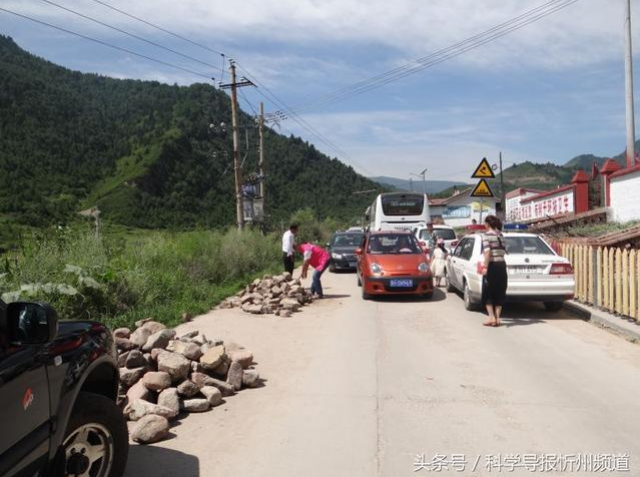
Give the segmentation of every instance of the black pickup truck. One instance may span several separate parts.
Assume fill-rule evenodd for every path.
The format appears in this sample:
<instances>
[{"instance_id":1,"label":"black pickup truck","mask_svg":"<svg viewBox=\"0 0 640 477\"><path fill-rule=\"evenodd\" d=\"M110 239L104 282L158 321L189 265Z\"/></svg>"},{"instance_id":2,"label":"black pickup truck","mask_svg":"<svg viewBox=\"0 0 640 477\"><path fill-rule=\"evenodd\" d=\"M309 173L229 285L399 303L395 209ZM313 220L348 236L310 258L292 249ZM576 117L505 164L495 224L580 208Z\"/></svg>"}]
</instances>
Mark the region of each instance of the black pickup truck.
<instances>
[{"instance_id":1,"label":"black pickup truck","mask_svg":"<svg viewBox=\"0 0 640 477\"><path fill-rule=\"evenodd\" d=\"M128 454L128 432L121 410L116 406L119 378L113 337L107 328L99 323L84 321L58 321L56 313L49 305L37 303L5 303L0 300L0 476L13 477L32 476L47 477L70 476L97 477L120 477L124 470Z\"/></svg>"}]
</instances>

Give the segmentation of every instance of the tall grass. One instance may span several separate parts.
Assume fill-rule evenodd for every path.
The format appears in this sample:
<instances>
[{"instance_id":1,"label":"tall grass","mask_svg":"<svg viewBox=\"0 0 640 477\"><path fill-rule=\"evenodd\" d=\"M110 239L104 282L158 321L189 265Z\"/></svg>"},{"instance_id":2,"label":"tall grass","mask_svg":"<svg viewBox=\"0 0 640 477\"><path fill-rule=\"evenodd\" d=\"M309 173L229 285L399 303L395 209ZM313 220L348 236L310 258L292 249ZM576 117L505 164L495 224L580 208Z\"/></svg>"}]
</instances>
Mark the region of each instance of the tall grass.
<instances>
[{"instance_id":1,"label":"tall grass","mask_svg":"<svg viewBox=\"0 0 640 477\"><path fill-rule=\"evenodd\" d=\"M206 311L254 277L279 269L279 236L265 236L255 231L247 230L242 233L236 231L152 232L145 235L114 237L62 230L43 235L33 236L23 240L19 250L3 256L0 288L6 299L24 299L48 301L56 307L62 318L100 320L112 326L128 326L140 318L152 317L169 325L178 324L182 313L200 313Z\"/></svg>"}]
</instances>

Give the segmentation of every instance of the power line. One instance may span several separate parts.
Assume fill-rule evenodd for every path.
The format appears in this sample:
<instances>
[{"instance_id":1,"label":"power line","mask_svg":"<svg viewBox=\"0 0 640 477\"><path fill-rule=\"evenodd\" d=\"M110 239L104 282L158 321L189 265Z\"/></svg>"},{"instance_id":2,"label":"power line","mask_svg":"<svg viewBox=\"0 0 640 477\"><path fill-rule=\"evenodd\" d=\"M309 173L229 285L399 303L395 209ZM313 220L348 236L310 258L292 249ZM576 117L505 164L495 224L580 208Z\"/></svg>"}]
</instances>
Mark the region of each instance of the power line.
<instances>
[{"instance_id":1,"label":"power line","mask_svg":"<svg viewBox=\"0 0 640 477\"><path fill-rule=\"evenodd\" d=\"M93 17L84 14L56 3L50 0L40 0L43 2L93 22L141 41L174 54L198 63L212 68L216 70L220 68L209 63L202 61L197 58L187 55L158 43L112 25L99 20Z\"/></svg>"},{"instance_id":2,"label":"power line","mask_svg":"<svg viewBox=\"0 0 640 477\"><path fill-rule=\"evenodd\" d=\"M383 86L392 82L421 71L474 49L524 27L575 3L580 0L552 0L546 3L492 28L455 44L409 63L373 77L315 98L310 97L290 110L282 110L272 114L284 114L294 112L298 113L311 108L325 106Z\"/></svg>"},{"instance_id":3,"label":"power line","mask_svg":"<svg viewBox=\"0 0 640 477\"><path fill-rule=\"evenodd\" d=\"M170 35L211 52L215 53L224 57L226 56L225 53L216 50L178 34L152 23L127 12L117 8L107 3L100 0L90 0L128 17L136 20L154 28L164 32Z\"/></svg>"},{"instance_id":4,"label":"power line","mask_svg":"<svg viewBox=\"0 0 640 477\"><path fill-rule=\"evenodd\" d=\"M2 11L33 22L82 38L102 45L143 58L154 62L198 76L211 80L211 76L161 60L121 47L111 44L101 40L84 35L74 31L70 30L36 19L32 17L15 12L11 10L0 7L0 11Z\"/></svg>"}]
</instances>

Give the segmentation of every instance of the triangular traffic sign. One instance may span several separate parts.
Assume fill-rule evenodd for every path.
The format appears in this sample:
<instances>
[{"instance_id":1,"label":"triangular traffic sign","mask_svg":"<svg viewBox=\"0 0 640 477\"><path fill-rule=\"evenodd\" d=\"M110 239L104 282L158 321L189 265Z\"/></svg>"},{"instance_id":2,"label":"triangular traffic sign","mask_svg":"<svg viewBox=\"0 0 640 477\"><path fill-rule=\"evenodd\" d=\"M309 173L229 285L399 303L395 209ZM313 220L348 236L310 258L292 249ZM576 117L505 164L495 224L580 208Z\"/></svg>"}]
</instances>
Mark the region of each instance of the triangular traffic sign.
<instances>
[{"instance_id":1,"label":"triangular traffic sign","mask_svg":"<svg viewBox=\"0 0 640 477\"><path fill-rule=\"evenodd\" d=\"M475 187L471 193L471 197L490 198L495 197L489 185L485 179L481 179Z\"/></svg>"},{"instance_id":2,"label":"triangular traffic sign","mask_svg":"<svg viewBox=\"0 0 640 477\"><path fill-rule=\"evenodd\" d=\"M496 177L491 166L486 158L483 158L482 160L475 170L471 177L474 178L488 178L492 179Z\"/></svg>"}]
</instances>

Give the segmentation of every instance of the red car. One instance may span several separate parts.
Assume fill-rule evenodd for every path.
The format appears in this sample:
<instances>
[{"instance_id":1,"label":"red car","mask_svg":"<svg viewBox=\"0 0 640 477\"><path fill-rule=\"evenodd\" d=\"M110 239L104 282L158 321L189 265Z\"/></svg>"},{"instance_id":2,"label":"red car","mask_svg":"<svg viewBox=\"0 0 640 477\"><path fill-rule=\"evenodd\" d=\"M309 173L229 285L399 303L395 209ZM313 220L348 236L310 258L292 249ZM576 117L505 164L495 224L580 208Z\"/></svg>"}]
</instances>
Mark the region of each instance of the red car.
<instances>
[{"instance_id":1,"label":"red car","mask_svg":"<svg viewBox=\"0 0 640 477\"><path fill-rule=\"evenodd\" d=\"M430 267L423 250L414 235L408 231L377 231L366 234L362 247L356 250L357 262L357 275L358 285L362 287L362 296L365 300L378 295L418 295L428 299L432 297L434 289Z\"/></svg>"}]
</instances>

